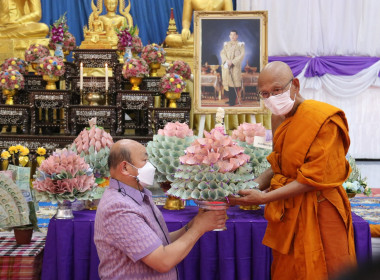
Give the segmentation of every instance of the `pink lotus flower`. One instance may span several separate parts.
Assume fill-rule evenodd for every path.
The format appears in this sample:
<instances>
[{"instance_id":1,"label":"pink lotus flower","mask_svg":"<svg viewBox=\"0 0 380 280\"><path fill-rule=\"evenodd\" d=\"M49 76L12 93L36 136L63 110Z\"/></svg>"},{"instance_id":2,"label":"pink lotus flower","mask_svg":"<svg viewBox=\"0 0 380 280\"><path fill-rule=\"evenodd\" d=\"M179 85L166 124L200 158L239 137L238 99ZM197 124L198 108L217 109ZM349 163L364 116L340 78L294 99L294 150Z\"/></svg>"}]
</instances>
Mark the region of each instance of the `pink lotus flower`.
<instances>
[{"instance_id":1,"label":"pink lotus flower","mask_svg":"<svg viewBox=\"0 0 380 280\"><path fill-rule=\"evenodd\" d=\"M184 155L179 158L182 164L193 165L203 164L208 165L218 165L220 173L232 172L247 163L250 159L249 155L244 154L244 149L231 140L230 136L222 134L217 130L212 130L211 133L205 132L205 138L196 139L186 150Z\"/></svg>"},{"instance_id":2,"label":"pink lotus flower","mask_svg":"<svg viewBox=\"0 0 380 280\"><path fill-rule=\"evenodd\" d=\"M253 144L254 140L254 136L265 136L266 132L265 127L263 127L261 123L243 123L235 130L233 131L232 135L232 139L237 140L248 143L249 144Z\"/></svg>"},{"instance_id":3,"label":"pink lotus flower","mask_svg":"<svg viewBox=\"0 0 380 280\"><path fill-rule=\"evenodd\" d=\"M176 122L174 123L170 122L165 125L164 129L159 129L157 133L159 135L167 136L171 136L171 137L175 136L182 139L188 136L193 136L193 132L188 126L186 123L182 123Z\"/></svg>"}]
</instances>

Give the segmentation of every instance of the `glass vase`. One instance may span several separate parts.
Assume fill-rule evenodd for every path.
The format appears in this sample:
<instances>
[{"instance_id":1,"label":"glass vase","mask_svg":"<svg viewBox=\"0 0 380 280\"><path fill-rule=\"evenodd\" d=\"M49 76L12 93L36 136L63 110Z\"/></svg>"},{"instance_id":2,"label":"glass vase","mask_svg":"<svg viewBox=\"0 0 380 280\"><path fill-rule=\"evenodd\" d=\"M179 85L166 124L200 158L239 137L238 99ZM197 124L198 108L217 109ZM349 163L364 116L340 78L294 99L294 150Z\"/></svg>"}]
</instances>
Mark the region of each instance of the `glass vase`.
<instances>
[{"instance_id":1,"label":"glass vase","mask_svg":"<svg viewBox=\"0 0 380 280\"><path fill-rule=\"evenodd\" d=\"M56 43L55 46L56 50L55 48L54 56L57 57L61 58L62 60L64 57L63 48L63 44L59 43Z\"/></svg>"},{"instance_id":2,"label":"glass vase","mask_svg":"<svg viewBox=\"0 0 380 280\"><path fill-rule=\"evenodd\" d=\"M208 201L194 200L194 201L198 206L200 208L206 211L225 210L227 210L229 206L226 202L220 201ZM227 229L226 225L224 228L220 229L215 229L212 231L223 231L227 230Z\"/></svg>"},{"instance_id":3,"label":"glass vase","mask_svg":"<svg viewBox=\"0 0 380 280\"><path fill-rule=\"evenodd\" d=\"M65 200L61 202L58 202L58 206L57 211L55 218L58 219L73 219L74 217L73 215L71 202L67 200Z\"/></svg>"}]
</instances>

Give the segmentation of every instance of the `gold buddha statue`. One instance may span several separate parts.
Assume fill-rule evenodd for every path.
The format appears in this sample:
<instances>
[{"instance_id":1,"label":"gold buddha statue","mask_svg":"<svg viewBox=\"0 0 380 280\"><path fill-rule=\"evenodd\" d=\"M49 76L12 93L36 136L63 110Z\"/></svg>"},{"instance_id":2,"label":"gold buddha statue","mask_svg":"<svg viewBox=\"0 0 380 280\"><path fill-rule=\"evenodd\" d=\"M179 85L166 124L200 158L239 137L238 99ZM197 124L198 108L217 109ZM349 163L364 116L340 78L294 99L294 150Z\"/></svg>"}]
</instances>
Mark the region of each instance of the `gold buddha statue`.
<instances>
[{"instance_id":1,"label":"gold buddha statue","mask_svg":"<svg viewBox=\"0 0 380 280\"><path fill-rule=\"evenodd\" d=\"M0 39L25 38L45 38L49 31L49 27L43 23L39 23L42 13L40 0L0 0Z\"/></svg>"},{"instance_id":2,"label":"gold buddha statue","mask_svg":"<svg viewBox=\"0 0 380 280\"><path fill-rule=\"evenodd\" d=\"M104 4L107 12L105 15L100 15L103 10L103 0L98 0L96 6L92 0L91 4L93 12L90 14L88 26L84 28L84 33L85 39L79 48L86 49L116 49L118 38L114 28L121 28L126 25L133 26L133 19L129 12L131 7L130 0L128 6L125 8L125 0L104 0ZM119 3L119 10L121 15L115 14Z\"/></svg>"},{"instance_id":3,"label":"gold buddha statue","mask_svg":"<svg viewBox=\"0 0 380 280\"><path fill-rule=\"evenodd\" d=\"M183 8L182 23L182 29L181 34L169 34L165 40L165 44L170 47L180 48L181 47L188 47L193 48L193 42L194 44L193 36L190 31L190 26L192 21L192 17L193 11L233 11L233 5L232 0L184 0Z\"/></svg>"}]
</instances>

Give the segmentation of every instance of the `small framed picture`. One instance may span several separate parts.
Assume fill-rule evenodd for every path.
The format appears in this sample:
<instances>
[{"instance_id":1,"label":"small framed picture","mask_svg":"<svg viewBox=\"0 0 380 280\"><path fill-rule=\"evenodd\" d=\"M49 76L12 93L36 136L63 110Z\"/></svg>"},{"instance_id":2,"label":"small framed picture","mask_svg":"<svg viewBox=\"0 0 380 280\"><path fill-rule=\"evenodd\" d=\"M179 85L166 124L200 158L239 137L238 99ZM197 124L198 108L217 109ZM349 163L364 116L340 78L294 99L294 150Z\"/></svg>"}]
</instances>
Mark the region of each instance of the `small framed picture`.
<instances>
[{"instance_id":1,"label":"small framed picture","mask_svg":"<svg viewBox=\"0 0 380 280\"><path fill-rule=\"evenodd\" d=\"M203 114L216 113L217 107L222 107L227 114L252 114L266 112L263 101L258 96L258 76L261 70L268 60L267 31L268 16L267 11L250 11L248 12L195 12L194 19L194 26L195 58L194 67L195 73L193 107L195 113Z\"/></svg>"}]
</instances>

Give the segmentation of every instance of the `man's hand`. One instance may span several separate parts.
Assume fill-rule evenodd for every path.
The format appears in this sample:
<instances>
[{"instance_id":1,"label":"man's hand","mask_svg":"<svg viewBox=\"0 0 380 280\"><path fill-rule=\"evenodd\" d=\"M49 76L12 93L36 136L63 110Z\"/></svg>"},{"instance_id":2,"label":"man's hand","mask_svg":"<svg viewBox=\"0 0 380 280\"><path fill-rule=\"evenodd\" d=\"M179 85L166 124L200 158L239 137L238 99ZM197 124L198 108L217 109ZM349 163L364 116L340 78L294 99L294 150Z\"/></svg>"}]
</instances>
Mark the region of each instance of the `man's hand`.
<instances>
[{"instance_id":1,"label":"man's hand","mask_svg":"<svg viewBox=\"0 0 380 280\"><path fill-rule=\"evenodd\" d=\"M201 232L202 234L209 231L216 229L221 229L225 227L226 217L227 217L226 212L226 210L218 210L206 211L202 209L201 208L199 212L198 213L194 218L191 223L190 228L193 228Z\"/></svg>"},{"instance_id":2,"label":"man's hand","mask_svg":"<svg viewBox=\"0 0 380 280\"><path fill-rule=\"evenodd\" d=\"M228 67L231 67L233 64L231 60L227 60Z\"/></svg>"},{"instance_id":3,"label":"man's hand","mask_svg":"<svg viewBox=\"0 0 380 280\"><path fill-rule=\"evenodd\" d=\"M239 191L240 198L232 196L228 197L230 206L231 205L240 205L244 206L255 205L263 204L267 201L265 201L265 197L266 193L253 189L249 189L247 190L243 190Z\"/></svg>"}]
</instances>

